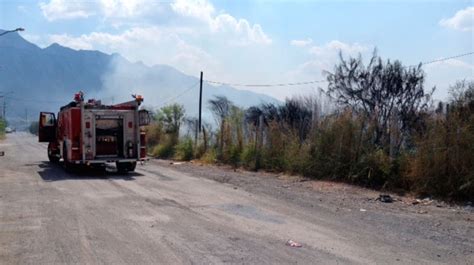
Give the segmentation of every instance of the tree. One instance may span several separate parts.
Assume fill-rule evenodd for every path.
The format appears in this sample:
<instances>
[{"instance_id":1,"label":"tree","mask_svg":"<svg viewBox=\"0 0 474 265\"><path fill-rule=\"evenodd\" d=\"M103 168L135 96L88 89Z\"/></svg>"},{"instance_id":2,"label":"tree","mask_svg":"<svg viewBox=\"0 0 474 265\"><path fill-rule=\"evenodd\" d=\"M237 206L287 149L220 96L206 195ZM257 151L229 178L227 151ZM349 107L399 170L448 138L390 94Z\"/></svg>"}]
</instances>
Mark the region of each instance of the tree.
<instances>
[{"instance_id":1,"label":"tree","mask_svg":"<svg viewBox=\"0 0 474 265\"><path fill-rule=\"evenodd\" d=\"M470 116L474 111L474 81L461 80L456 82L453 86L451 86L449 91L451 99L452 107L456 108L464 114L466 113Z\"/></svg>"},{"instance_id":2,"label":"tree","mask_svg":"<svg viewBox=\"0 0 474 265\"><path fill-rule=\"evenodd\" d=\"M279 119L294 132L298 135L300 143L305 140L311 126L312 115L312 111L303 104L302 100L296 98L291 99L286 99L285 104L279 107Z\"/></svg>"},{"instance_id":3,"label":"tree","mask_svg":"<svg viewBox=\"0 0 474 265\"><path fill-rule=\"evenodd\" d=\"M0 137L3 137L4 136L7 125L6 121L2 118L0 118Z\"/></svg>"},{"instance_id":4,"label":"tree","mask_svg":"<svg viewBox=\"0 0 474 265\"><path fill-rule=\"evenodd\" d=\"M163 107L158 111L156 119L162 124L166 134L174 134L178 135L182 123L185 115L185 111L183 106L175 103L175 104L170 105Z\"/></svg>"},{"instance_id":5,"label":"tree","mask_svg":"<svg viewBox=\"0 0 474 265\"><path fill-rule=\"evenodd\" d=\"M361 56L345 60L340 52L340 61L335 67L333 72L327 72L328 87L327 95L338 104L349 107L373 121L375 126L374 131L373 143L379 146L386 144L390 141L390 120L395 121L402 136L397 143L397 150L401 143L409 134L415 123L419 121L419 112L428 107L434 88L430 92L426 93L423 86L424 82L424 73L421 68L421 64L415 67L406 67L398 60L392 62L388 59L385 63L374 51L368 65L364 66Z\"/></svg>"},{"instance_id":6,"label":"tree","mask_svg":"<svg viewBox=\"0 0 474 265\"><path fill-rule=\"evenodd\" d=\"M220 128L218 144L219 148L219 155L222 156L223 152L224 144L224 140L226 125L226 121L230 114L234 104L224 96L216 96L208 101L209 108L215 117L217 123Z\"/></svg>"},{"instance_id":7,"label":"tree","mask_svg":"<svg viewBox=\"0 0 474 265\"><path fill-rule=\"evenodd\" d=\"M264 119L264 113L260 107L256 106L252 106L245 111L245 117L244 117L246 122L251 125L251 129L252 128L255 130L254 141L254 147L256 151L259 145L259 135L261 134L260 130L262 129L263 124L260 124L263 119Z\"/></svg>"}]
</instances>

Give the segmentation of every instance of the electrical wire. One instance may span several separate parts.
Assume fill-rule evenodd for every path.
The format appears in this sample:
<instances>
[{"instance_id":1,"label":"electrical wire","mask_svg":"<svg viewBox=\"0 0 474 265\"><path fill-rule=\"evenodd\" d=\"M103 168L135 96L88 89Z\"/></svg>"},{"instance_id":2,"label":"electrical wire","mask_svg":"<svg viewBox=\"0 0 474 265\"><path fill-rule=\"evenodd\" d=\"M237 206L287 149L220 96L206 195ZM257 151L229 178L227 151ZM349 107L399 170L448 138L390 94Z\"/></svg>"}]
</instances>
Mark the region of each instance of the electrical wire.
<instances>
[{"instance_id":1,"label":"electrical wire","mask_svg":"<svg viewBox=\"0 0 474 265\"><path fill-rule=\"evenodd\" d=\"M448 60L453 59L470 55L474 54L474 52L469 52L467 53L461 54L453 56L442 58L434 60L421 63L421 65L425 65Z\"/></svg>"},{"instance_id":2,"label":"electrical wire","mask_svg":"<svg viewBox=\"0 0 474 265\"><path fill-rule=\"evenodd\" d=\"M305 85L318 83L325 82L327 81L325 80L318 80L302 82L286 83L266 84L247 84L233 83L229 83L216 81L208 80L203 80L208 83L224 85L233 86L239 86L244 87L242 86L249 87L273 87L292 86Z\"/></svg>"},{"instance_id":3,"label":"electrical wire","mask_svg":"<svg viewBox=\"0 0 474 265\"><path fill-rule=\"evenodd\" d=\"M162 106L164 106L176 99L182 96L197 86L200 82L199 80L198 82L197 82L191 86L184 90L178 94L171 97L167 99L160 104ZM155 108L159 108L161 106L152 106Z\"/></svg>"},{"instance_id":4,"label":"electrical wire","mask_svg":"<svg viewBox=\"0 0 474 265\"><path fill-rule=\"evenodd\" d=\"M322 80L317 80L301 82L286 83L264 84L254 84L234 83L222 82L218 81L208 80L203 80L206 82L211 84L224 85L238 87L273 87L296 86L312 84L328 82L324 79L320 79ZM422 66L438 62L446 61L449 60L474 54L474 52L467 52L469 53L465 53L452 56L438 59L424 62L421 63ZM410 67L414 67L419 65L411 65L413 66L408 66Z\"/></svg>"},{"instance_id":5,"label":"electrical wire","mask_svg":"<svg viewBox=\"0 0 474 265\"><path fill-rule=\"evenodd\" d=\"M276 87L295 86L299 86L312 84L323 83L328 81L322 78L322 80L318 80L299 82L284 83L264 84L255 84L233 83L223 82L219 81L207 80L203 80L204 82L212 84L232 86L235 87ZM46 100L42 100L22 98L18 98L4 95L3 97L13 100L18 101L32 102L41 103L54 103L61 104L65 102L60 101ZM470 55L474 54L474 52L465 53L443 58L438 59L424 62L421 63L422 66L434 63L439 62L445 61ZM198 82L189 87L178 94L171 97L167 99L159 105L163 106L178 98L182 96L198 85L199 81ZM417 65L413 65L412 67Z\"/></svg>"}]
</instances>

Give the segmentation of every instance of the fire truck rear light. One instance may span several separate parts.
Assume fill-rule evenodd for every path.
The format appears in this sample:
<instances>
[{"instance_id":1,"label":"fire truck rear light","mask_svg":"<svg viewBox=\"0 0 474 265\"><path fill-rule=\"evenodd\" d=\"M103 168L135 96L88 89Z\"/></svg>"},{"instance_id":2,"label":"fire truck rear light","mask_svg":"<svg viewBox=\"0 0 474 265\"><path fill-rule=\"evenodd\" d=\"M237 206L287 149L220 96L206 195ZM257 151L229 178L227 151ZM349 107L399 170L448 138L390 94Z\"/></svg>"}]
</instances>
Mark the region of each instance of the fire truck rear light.
<instances>
[{"instance_id":1,"label":"fire truck rear light","mask_svg":"<svg viewBox=\"0 0 474 265\"><path fill-rule=\"evenodd\" d=\"M133 123L132 122L128 122L128 128L132 128L133 127Z\"/></svg>"},{"instance_id":2,"label":"fire truck rear light","mask_svg":"<svg viewBox=\"0 0 474 265\"><path fill-rule=\"evenodd\" d=\"M90 127L90 122L86 122L85 125L85 126L88 130Z\"/></svg>"}]
</instances>

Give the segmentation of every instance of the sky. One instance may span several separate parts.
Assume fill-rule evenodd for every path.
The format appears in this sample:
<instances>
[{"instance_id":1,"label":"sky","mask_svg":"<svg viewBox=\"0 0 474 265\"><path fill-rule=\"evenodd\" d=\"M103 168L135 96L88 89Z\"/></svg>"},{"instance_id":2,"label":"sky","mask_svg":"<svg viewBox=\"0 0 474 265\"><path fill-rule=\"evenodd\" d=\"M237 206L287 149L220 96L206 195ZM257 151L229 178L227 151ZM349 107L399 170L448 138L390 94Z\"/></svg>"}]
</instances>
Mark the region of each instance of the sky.
<instances>
[{"instance_id":1,"label":"sky","mask_svg":"<svg viewBox=\"0 0 474 265\"><path fill-rule=\"evenodd\" d=\"M301 82L325 79L324 72L332 70L337 62L339 50L346 57L360 55L368 59L375 47L381 58L400 61L407 66L474 51L474 1L448 0L428 1L406 0L394 1L375 0L355 1L311 1L295 0L291 1L249 0L219 1L201 0L62 0L0 0L0 29L26 28L20 35L41 47L56 43L76 49L97 50L107 53L119 53L132 62L142 62L147 65L164 64L170 65L189 75L198 76L203 70L204 79L228 83L249 84L267 84ZM458 80L474 78L474 54L454 59L425 65L426 88L437 87L434 98L445 99L449 98L448 87ZM237 87L271 95L279 99L318 91L325 88L324 83L282 87Z\"/></svg>"}]
</instances>

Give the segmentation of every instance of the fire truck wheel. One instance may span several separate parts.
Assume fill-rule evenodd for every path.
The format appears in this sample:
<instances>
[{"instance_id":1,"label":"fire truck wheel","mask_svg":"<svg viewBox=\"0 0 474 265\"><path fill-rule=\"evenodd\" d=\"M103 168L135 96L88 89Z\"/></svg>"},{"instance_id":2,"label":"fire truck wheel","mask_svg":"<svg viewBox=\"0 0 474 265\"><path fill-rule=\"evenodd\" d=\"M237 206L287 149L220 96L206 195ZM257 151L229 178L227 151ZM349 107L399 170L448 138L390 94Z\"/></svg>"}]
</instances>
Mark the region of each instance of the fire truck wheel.
<instances>
[{"instance_id":1,"label":"fire truck wheel","mask_svg":"<svg viewBox=\"0 0 474 265\"><path fill-rule=\"evenodd\" d=\"M129 171L133 172L133 170L134 172L137 164L137 162L133 162L131 163L130 164Z\"/></svg>"},{"instance_id":2,"label":"fire truck wheel","mask_svg":"<svg viewBox=\"0 0 474 265\"><path fill-rule=\"evenodd\" d=\"M52 149L51 144L50 142L48 145L48 157L50 162L53 163L58 163L60 159L59 156L60 155L57 155L55 151Z\"/></svg>"},{"instance_id":3,"label":"fire truck wheel","mask_svg":"<svg viewBox=\"0 0 474 265\"><path fill-rule=\"evenodd\" d=\"M117 171L120 173L125 173L130 172L135 170L136 166L136 162L126 162L122 163L118 162L116 163Z\"/></svg>"}]
</instances>

